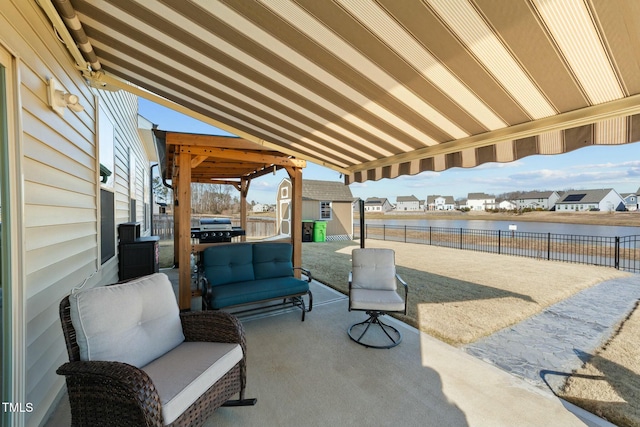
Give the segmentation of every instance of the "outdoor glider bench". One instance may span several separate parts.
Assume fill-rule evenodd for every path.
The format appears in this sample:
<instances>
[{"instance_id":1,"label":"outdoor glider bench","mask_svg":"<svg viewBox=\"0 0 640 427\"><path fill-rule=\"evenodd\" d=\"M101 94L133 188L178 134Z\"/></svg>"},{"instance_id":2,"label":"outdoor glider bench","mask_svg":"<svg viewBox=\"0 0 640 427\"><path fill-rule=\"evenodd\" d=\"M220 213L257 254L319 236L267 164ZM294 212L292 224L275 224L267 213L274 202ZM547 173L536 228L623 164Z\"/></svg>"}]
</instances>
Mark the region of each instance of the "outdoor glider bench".
<instances>
[{"instance_id":1,"label":"outdoor glider bench","mask_svg":"<svg viewBox=\"0 0 640 427\"><path fill-rule=\"evenodd\" d=\"M238 314L253 310L267 310L280 308L287 305L298 306L302 311L302 321L305 321L305 313L312 310L313 300L309 285L312 279L309 270L292 266L292 245L287 243L260 242L262 243L236 243L215 245L204 250L201 255L199 273L201 275L203 308L207 310L215 310L249 305L282 299L282 303L264 306L260 305L234 313ZM295 278L294 269L300 269L306 276L306 280ZM308 295L309 303L307 309L303 295Z\"/></svg>"},{"instance_id":2,"label":"outdoor glider bench","mask_svg":"<svg viewBox=\"0 0 640 427\"><path fill-rule=\"evenodd\" d=\"M63 299L60 305L60 315L70 361L62 365L56 372L66 377L73 426L201 426L219 406L243 406L256 404L255 399L244 399L246 380L246 343L243 326L234 315L222 312L198 312L180 313L172 286L165 274L157 273L124 283L78 291ZM235 393L239 393L239 400L229 400Z\"/></svg>"}]
</instances>

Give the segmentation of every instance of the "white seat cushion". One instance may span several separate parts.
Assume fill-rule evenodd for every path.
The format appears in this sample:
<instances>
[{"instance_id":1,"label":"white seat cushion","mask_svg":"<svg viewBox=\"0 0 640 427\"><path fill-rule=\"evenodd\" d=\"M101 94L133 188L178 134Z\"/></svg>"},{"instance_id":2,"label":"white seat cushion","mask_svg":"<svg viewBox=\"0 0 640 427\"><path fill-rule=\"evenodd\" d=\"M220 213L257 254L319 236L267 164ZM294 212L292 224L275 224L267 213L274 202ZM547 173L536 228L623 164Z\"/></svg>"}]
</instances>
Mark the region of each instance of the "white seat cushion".
<instances>
[{"instance_id":1,"label":"white seat cushion","mask_svg":"<svg viewBox=\"0 0 640 427\"><path fill-rule=\"evenodd\" d=\"M163 356L155 360L142 368L150 377L159 394L162 405L162 411L165 425L173 422L210 387L236 365L244 357L240 344L203 342L184 342Z\"/></svg>"},{"instance_id":2,"label":"white seat cushion","mask_svg":"<svg viewBox=\"0 0 640 427\"><path fill-rule=\"evenodd\" d=\"M351 308L357 310L363 310L394 311L404 311L405 303L395 290L391 291L387 290L356 289L352 289L350 294Z\"/></svg>"},{"instance_id":3,"label":"white seat cushion","mask_svg":"<svg viewBox=\"0 0 640 427\"><path fill-rule=\"evenodd\" d=\"M184 337L176 298L171 283L165 274L157 273L122 284L92 288L70 295L70 314L80 352L81 360L118 361L141 367L169 351L184 341Z\"/></svg>"}]
</instances>

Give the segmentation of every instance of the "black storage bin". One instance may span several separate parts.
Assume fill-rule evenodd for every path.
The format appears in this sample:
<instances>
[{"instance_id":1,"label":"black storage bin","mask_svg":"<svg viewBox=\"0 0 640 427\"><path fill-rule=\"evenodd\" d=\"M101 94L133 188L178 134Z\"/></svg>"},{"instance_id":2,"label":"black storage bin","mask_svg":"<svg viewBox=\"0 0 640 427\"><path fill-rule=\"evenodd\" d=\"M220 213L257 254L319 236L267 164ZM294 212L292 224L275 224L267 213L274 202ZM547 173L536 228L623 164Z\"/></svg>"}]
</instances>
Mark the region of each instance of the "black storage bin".
<instances>
[{"instance_id":1,"label":"black storage bin","mask_svg":"<svg viewBox=\"0 0 640 427\"><path fill-rule=\"evenodd\" d=\"M125 223L119 224L118 229L118 235L120 244L121 243L129 242L133 242L140 237L140 223L136 222Z\"/></svg>"},{"instance_id":2,"label":"black storage bin","mask_svg":"<svg viewBox=\"0 0 640 427\"><path fill-rule=\"evenodd\" d=\"M120 243L118 247L119 251L118 255L119 259L119 280L125 280L143 276L159 272L159 236L150 236L148 237L139 237L132 241L129 241L120 239Z\"/></svg>"},{"instance_id":3,"label":"black storage bin","mask_svg":"<svg viewBox=\"0 0 640 427\"><path fill-rule=\"evenodd\" d=\"M313 221L303 221L302 224L302 242L311 242L313 237L313 233L314 223Z\"/></svg>"}]
</instances>

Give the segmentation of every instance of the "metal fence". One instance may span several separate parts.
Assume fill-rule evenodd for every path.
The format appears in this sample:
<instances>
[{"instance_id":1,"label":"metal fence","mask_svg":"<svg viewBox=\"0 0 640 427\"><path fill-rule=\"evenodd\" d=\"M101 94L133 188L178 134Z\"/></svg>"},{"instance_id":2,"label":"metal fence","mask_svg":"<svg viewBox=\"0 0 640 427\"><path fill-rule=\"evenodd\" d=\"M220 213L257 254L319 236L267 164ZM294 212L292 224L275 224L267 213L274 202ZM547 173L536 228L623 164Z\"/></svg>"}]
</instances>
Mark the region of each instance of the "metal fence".
<instances>
[{"instance_id":1,"label":"metal fence","mask_svg":"<svg viewBox=\"0 0 640 427\"><path fill-rule=\"evenodd\" d=\"M377 225L365 224L365 238L423 244L445 247L558 261L605 266L632 272L640 272L640 235L617 237L609 237L527 232L436 227ZM354 234L357 238L360 234L360 224L354 224Z\"/></svg>"}]
</instances>

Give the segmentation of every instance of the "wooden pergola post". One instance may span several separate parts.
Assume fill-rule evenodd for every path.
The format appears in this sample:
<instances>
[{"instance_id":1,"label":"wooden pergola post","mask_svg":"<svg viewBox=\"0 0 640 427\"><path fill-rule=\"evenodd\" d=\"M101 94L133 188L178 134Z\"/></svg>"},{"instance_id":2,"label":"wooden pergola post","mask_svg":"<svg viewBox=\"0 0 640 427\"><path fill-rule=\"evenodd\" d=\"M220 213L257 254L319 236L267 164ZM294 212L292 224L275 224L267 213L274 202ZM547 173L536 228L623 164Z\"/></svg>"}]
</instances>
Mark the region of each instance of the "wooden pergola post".
<instances>
[{"instance_id":1,"label":"wooden pergola post","mask_svg":"<svg viewBox=\"0 0 640 427\"><path fill-rule=\"evenodd\" d=\"M179 155L178 165L179 169L178 176L179 176L177 198L179 204L176 210L179 212L180 219L177 245L179 248L178 258L179 266L179 284L178 301L180 310L190 310L191 306L191 276L190 265L191 243L191 229L190 225L191 211L191 155L187 152L181 151Z\"/></svg>"},{"instance_id":2,"label":"wooden pergola post","mask_svg":"<svg viewBox=\"0 0 640 427\"><path fill-rule=\"evenodd\" d=\"M243 230L247 230L247 214L248 216L247 207L247 197L249 188L250 180L242 176L240 184L240 195L241 193L240 201L241 205L240 210L240 226ZM241 241L244 242L246 241L246 235L241 235Z\"/></svg>"}]
</instances>

